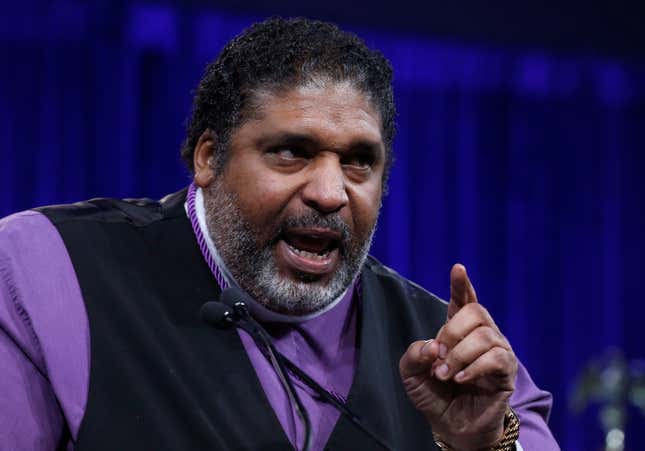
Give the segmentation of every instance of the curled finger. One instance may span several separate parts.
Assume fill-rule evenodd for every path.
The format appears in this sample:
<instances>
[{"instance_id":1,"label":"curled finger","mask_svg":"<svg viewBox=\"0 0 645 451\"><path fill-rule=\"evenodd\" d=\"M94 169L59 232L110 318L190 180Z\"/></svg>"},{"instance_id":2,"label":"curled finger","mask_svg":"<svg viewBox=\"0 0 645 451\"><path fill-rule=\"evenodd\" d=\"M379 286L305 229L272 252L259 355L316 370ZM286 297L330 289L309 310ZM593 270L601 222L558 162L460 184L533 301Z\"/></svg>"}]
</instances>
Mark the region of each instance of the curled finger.
<instances>
[{"instance_id":1,"label":"curled finger","mask_svg":"<svg viewBox=\"0 0 645 451\"><path fill-rule=\"evenodd\" d=\"M460 341L446 354L444 359L435 362L434 367L434 373L436 377L442 380L448 380L467 367L481 356L493 348L498 347L511 351L510 343L496 330L488 326L479 326L469 333L465 338Z\"/></svg>"},{"instance_id":2,"label":"curled finger","mask_svg":"<svg viewBox=\"0 0 645 451\"><path fill-rule=\"evenodd\" d=\"M457 383L479 383L483 388L491 390L504 390L513 391L518 367L517 359L511 350L496 346L484 353L463 369L455 374L454 379Z\"/></svg>"}]
</instances>

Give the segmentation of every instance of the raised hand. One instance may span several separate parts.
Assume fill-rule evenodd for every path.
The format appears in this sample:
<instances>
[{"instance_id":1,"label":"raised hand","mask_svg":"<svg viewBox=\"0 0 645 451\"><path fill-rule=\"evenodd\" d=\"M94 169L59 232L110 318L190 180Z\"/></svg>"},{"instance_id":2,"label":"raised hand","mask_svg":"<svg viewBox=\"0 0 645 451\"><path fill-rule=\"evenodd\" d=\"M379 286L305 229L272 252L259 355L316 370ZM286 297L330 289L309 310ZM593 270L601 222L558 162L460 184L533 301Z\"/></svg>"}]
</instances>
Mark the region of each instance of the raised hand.
<instances>
[{"instance_id":1,"label":"raised hand","mask_svg":"<svg viewBox=\"0 0 645 451\"><path fill-rule=\"evenodd\" d=\"M499 330L485 308L478 303L476 294L463 265L455 264L450 273L450 298L447 321L434 339L413 342L400 360L400 373L407 393L414 404L426 417L434 432L454 450L462 451L479 450L493 447L503 435L505 411L514 388L518 365L516 358L509 343Z\"/></svg>"}]
</instances>

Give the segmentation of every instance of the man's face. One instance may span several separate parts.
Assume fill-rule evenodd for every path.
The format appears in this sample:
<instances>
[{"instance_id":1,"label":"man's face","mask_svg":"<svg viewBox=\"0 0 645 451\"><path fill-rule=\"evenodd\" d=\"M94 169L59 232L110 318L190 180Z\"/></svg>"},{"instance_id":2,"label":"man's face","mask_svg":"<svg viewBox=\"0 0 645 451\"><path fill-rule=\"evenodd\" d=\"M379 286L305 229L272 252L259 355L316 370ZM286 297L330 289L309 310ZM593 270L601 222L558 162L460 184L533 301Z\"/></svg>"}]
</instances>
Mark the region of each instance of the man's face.
<instances>
[{"instance_id":1,"label":"man's face","mask_svg":"<svg viewBox=\"0 0 645 451\"><path fill-rule=\"evenodd\" d=\"M256 114L231 134L228 159L222 171L215 174L215 180L204 190L207 221L210 233L227 266L241 287L272 311L302 315L324 308L344 291L356 275L368 252L381 203L385 150L381 133L380 116L365 96L345 82L301 86L280 94L266 93L260 95L260 108Z\"/></svg>"}]
</instances>

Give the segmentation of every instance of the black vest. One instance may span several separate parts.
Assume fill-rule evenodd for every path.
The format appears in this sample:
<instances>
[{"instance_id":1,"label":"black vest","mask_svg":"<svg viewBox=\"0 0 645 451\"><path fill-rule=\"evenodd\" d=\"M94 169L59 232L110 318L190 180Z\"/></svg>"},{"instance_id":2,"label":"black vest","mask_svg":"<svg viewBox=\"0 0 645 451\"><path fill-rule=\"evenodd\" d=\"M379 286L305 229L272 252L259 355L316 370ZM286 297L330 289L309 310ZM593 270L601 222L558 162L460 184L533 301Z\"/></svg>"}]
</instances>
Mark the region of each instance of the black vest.
<instances>
[{"instance_id":1,"label":"black vest","mask_svg":"<svg viewBox=\"0 0 645 451\"><path fill-rule=\"evenodd\" d=\"M292 448L263 390L235 329L219 330L200 321L199 308L207 301L217 299L220 291L199 250L183 206L186 194L185 190L160 201L97 199L82 203L38 209L55 224L72 259L89 318L91 346L91 365L88 401L75 450L283 450ZM367 426L399 450L435 450L431 432L423 416L415 410L405 394L398 372L398 360L412 341L434 336L445 320L446 305L437 298L370 258L361 272L363 296L359 306L357 368L347 401ZM380 449L341 415L325 448L332 450L361 450Z\"/></svg>"}]
</instances>

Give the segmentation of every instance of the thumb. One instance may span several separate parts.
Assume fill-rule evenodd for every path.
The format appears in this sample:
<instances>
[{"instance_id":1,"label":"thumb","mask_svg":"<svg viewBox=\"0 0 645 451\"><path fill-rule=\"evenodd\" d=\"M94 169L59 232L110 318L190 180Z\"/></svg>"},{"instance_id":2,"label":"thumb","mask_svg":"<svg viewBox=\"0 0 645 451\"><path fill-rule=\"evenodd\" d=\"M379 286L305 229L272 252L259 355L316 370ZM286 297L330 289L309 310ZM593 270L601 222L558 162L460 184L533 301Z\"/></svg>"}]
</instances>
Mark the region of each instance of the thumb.
<instances>
[{"instance_id":1,"label":"thumb","mask_svg":"<svg viewBox=\"0 0 645 451\"><path fill-rule=\"evenodd\" d=\"M458 263L452 266L450 274L450 300L448 308L448 320L452 318L462 307L469 303L477 303L478 301L474 288L468 276L464 265Z\"/></svg>"}]
</instances>

